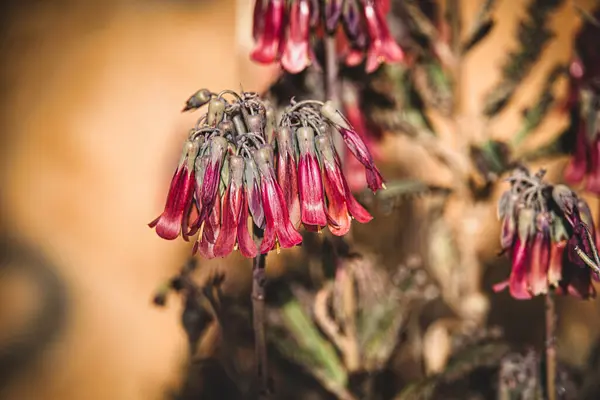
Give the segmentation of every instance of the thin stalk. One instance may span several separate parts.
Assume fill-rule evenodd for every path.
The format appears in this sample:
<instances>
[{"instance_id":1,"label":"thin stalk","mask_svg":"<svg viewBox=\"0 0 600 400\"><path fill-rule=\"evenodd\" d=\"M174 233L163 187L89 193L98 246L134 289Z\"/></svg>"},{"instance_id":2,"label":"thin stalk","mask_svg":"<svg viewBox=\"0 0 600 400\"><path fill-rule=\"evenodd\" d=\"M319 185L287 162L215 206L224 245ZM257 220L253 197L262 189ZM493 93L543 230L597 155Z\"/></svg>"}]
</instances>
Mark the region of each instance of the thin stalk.
<instances>
[{"instance_id":1,"label":"thin stalk","mask_svg":"<svg viewBox=\"0 0 600 400\"><path fill-rule=\"evenodd\" d=\"M336 43L335 36L331 35L327 35L324 40L325 66L324 84L326 100L330 100L336 109L340 109L340 86L338 80L339 74L338 61L336 49ZM340 135L334 135L332 139L335 147L343 163L344 161L345 145Z\"/></svg>"},{"instance_id":2,"label":"thin stalk","mask_svg":"<svg viewBox=\"0 0 600 400\"><path fill-rule=\"evenodd\" d=\"M255 347L256 365L259 382L259 393L262 395L268 395L269 391L268 361L266 348L265 327L265 289L266 277L265 273L266 255L260 254L253 259L253 277L252 294L253 316L253 325L255 337Z\"/></svg>"},{"instance_id":3,"label":"thin stalk","mask_svg":"<svg viewBox=\"0 0 600 400\"><path fill-rule=\"evenodd\" d=\"M271 393L268 366L268 360L266 343L265 324L265 297L266 275L265 271L266 263L266 254L259 254L253 260L252 276L253 276L251 297L253 310L253 326L255 338L255 350L256 368L259 384L259 397L266 398ZM262 231L256 229L254 233L257 239L262 237Z\"/></svg>"},{"instance_id":4,"label":"thin stalk","mask_svg":"<svg viewBox=\"0 0 600 400\"><path fill-rule=\"evenodd\" d=\"M556 341L556 313L555 300L552 292L548 292L545 297L546 341L545 345L546 347L546 382L547 396L548 400L556 400L556 349L555 345Z\"/></svg>"}]
</instances>

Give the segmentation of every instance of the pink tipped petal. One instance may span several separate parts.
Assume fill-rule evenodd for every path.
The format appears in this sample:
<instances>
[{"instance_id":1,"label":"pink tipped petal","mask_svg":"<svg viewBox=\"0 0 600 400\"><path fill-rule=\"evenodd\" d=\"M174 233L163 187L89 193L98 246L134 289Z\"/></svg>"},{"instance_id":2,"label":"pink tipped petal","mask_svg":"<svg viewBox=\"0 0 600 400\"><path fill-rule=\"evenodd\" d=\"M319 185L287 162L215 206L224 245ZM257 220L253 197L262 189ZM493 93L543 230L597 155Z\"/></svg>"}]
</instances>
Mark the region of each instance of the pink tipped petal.
<instances>
[{"instance_id":1,"label":"pink tipped petal","mask_svg":"<svg viewBox=\"0 0 600 400\"><path fill-rule=\"evenodd\" d=\"M163 238L169 240L173 240L177 238L181 232L187 230L187 221L192 205L195 187L195 175L193 166L199 149L197 142L192 142L188 141L185 145L180 163L172 179L167 197L166 205L162 214L148 225L152 228L155 228L158 235Z\"/></svg>"},{"instance_id":2,"label":"pink tipped petal","mask_svg":"<svg viewBox=\"0 0 600 400\"><path fill-rule=\"evenodd\" d=\"M398 62L404 60L404 53L392 37L390 33L385 18L380 9L375 7L372 0L367 0L364 9L364 14L370 41L367 56L366 71L369 73L373 72L378 68L380 63L385 62Z\"/></svg>"},{"instance_id":3,"label":"pink tipped petal","mask_svg":"<svg viewBox=\"0 0 600 400\"><path fill-rule=\"evenodd\" d=\"M217 197L219 185L221 178L221 169L225 152L227 148L227 141L221 137L216 137L211 140L210 147L210 158L207 164L203 179L203 182L201 190L201 197L200 201L201 205L199 220L200 225L204 222L208 215L212 210Z\"/></svg>"},{"instance_id":4,"label":"pink tipped petal","mask_svg":"<svg viewBox=\"0 0 600 400\"><path fill-rule=\"evenodd\" d=\"M323 187L320 168L315 152L314 135L314 129L306 127L301 127L296 131L300 153L300 158L298 166L298 185L300 196L301 222L306 225L327 226L327 217L325 212Z\"/></svg>"},{"instance_id":5,"label":"pink tipped petal","mask_svg":"<svg viewBox=\"0 0 600 400\"><path fill-rule=\"evenodd\" d=\"M208 259L216 258L214 251L215 244L220 232L221 224L220 213L221 215L221 203L219 194L217 193L215 201L213 203L212 211L206 220L203 229L200 241L199 240L198 249L200 255Z\"/></svg>"},{"instance_id":6,"label":"pink tipped petal","mask_svg":"<svg viewBox=\"0 0 600 400\"><path fill-rule=\"evenodd\" d=\"M289 214L282 191L275 179L275 174L272 163L272 151L270 146L265 146L255 152L254 157L259 170L261 178L261 188L265 219L265 227L263 239L259 251L264 254L271 250L275 247L277 242L284 248L289 248L302 243L302 236L296 231L289 218Z\"/></svg>"},{"instance_id":7,"label":"pink tipped petal","mask_svg":"<svg viewBox=\"0 0 600 400\"><path fill-rule=\"evenodd\" d=\"M254 258L257 254L258 251L255 243L250 234L248 230L248 206L246 197L244 192L241 193L242 201L240 217L238 222L237 233L237 240L239 249L243 256L250 258Z\"/></svg>"},{"instance_id":8,"label":"pink tipped petal","mask_svg":"<svg viewBox=\"0 0 600 400\"><path fill-rule=\"evenodd\" d=\"M532 246L529 276L529 287L530 285L532 295L536 296L542 294L546 294L548 290L548 282L547 277L550 259L550 245L549 231L537 233Z\"/></svg>"},{"instance_id":9,"label":"pink tipped petal","mask_svg":"<svg viewBox=\"0 0 600 400\"><path fill-rule=\"evenodd\" d=\"M246 197L251 215L256 226L262 229L265 223L264 213L260 189L259 171L255 163L252 159L245 159L244 186Z\"/></svg>"},{"instance_id":10,"label":"pink tipped petal","mask_svg":"<svg viewBox=\"0 0 600 400\"><path fill-rule=\"evenodd\" d=\"M532 297L530 292L528 291L527 272L530 259L530 250L528 242L522 242L518 238L513 249L512 260L512 270L509 279L509 290L512 297L516 299L523 300L529 299Z\"/></svg>"},{"instance_id":11,"label":"pink tipped petal","mask_svg":"<svg viewBox=\"0 0 600 400\"><path fill-rule=\"evenodd\" d=\"M215 244L214 251L215 256L220 257L224 257L231 253L235 246L242 204L243 186L244 161L242 157L236 156L231 156L229 160L230 176L229 184L224 197L223 203L221 227L219 236Z\"/></svg>"},{"instance_id":12,"label":"pink tipped petal","mask_svg":"<svg viewBox=\"0 0 600 400\"><path fill-rule=\"evenodd\" d=\"M506 289L509 285L509 280L505 280L505 281L494 284L492 288L495 293L500 292Z\"/></svg>"},{"instance_id":13,"label":"pink tipped petal","mask_svg":"<svg viewBox=\"0 0 600 400\"><path fill-rule=\"evenodd\" d=\"M323 181L328 202L328 210L327 215L329 228L332 233L339 236L346 234L350 228L351 220L351 216L363 223L372 220L371 216L354 198L343 175L340 161L328 136L322 135L316 139L316 143L321 159L323 166Z\"/></svg>"},{"instance_id":14,"label":"pink tipped petal","mask_svg":"<svg viewBox=\"0 0 600 400\"><path fill-rule=\"evenodd\" d=\"M304 70L310 62L309 38L310 30L310 5L308 0L297 0L292 3L289 19L288 35L283 52L281 63L284 69L293 74L296 74Z\"/></svg>"},{"instance_id":15,"label":"pink tipped petal","mask_svg":"<svg viewBox=\"0 0 600 400\"><path fill-rule=\"evenodd\" d=\"M296 164L294 153L292 133L290 128L283 127L278 130L277 135L278 156L277 159L277 180L284 194L285 201L290 215L290 219L296 228L300 223L300 204L298 190L298 182Z\"/></svg>"},{"instance_id":16,"label":"pink tipped petal","mask_svg":"<svg viewBox=\"0 0 600 400\"><path fill-rule=\"evenodd\" d=\"M285 0L269 0L265 11L263 15L262 30L255 48L251 54L251 58L255 61L260 63L267 64L274 62L278 57L280 42L283 33L285 6Z\"/></svg>"}]
</instances>

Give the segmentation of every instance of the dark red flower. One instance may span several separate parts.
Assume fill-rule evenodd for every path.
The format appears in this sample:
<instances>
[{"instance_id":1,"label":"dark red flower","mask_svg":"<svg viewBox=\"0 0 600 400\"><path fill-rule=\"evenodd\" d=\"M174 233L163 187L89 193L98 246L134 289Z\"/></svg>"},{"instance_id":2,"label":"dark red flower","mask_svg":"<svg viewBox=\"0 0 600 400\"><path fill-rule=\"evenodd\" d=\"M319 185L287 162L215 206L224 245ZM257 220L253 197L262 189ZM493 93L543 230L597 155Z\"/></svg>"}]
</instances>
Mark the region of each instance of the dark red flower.
<instances>
[{"instance_id":1,"label":"dark red flower","mask_svg":"<svg viewBox=\"0 0 600 400\"><path fill-rule=\"evenodd\" d=\"M197 251L205 258L210 259L214 258L217 256L214 251L216 242L221 229L221 202L219 193L217 193L215 200L212 204L211 211L208 216L202 227L200 236L194 246L193 253Z\"/></svg>"},{"instance_id":2,"label":"dark red flower","mask_svg":"<svg viewBox=\"0 0 600 400\"><path fill-rule=\"evenodd\" d=\"M520 209L518 217L518 234L510 250L512 265L511 273L507 281L494 285L494 290L498 291L502 290L508 286L511 296L519 300L530 299L532 296L529 289L530 287L529 282L530 268L532 256L531 248L533 241L531 236L535 229L534 221L535 215L533 209Z\"/></svg>"},{"instance_id":3,"label":"dark red flower","mask_svg":"<svg viewBox=\"0 0 600 400\"><path fill-rule=\"evenodd\" d=\"M299 127L296 132L299 147L298 184L300 199L301 222L310 229L311 225L317 229L327 225L327 217L325 211L323 189L319 164L316 156L314 138L314 129L307 127Z\"/></svg>"},{"instance_id":4,"label":"dark red flower","mask_svg":"<svg viewBox=\"0 0 600 400\"><path fill-rule=\"evenodd\" d=\"M291 221L295 227L299 226L301 218L300 215L300 204L298 190L298 181L296 165L294 142L291 128L287 127L282 127L276 132L277 152L277 180L283 192L286 203L289 213Z\"/></svg>"},{"instance_id":5,"label":"dark red flower","mask_svg":"<svg viewBox=\"0 0 600 400\"><path fill-rule=\"evenodd\" d=\"M180 161L172 179L165 207L163 213L149 224L151 228L155 227L158 235L163 238L169 240L173 240L177 238L182 230L185 232L188 224L187 218L192 207L195 184L195 180L194 163L199 150L199 143L196 141L187 141L184 146L183 152Z\"/></svg>"},{"instance_id":6,"label":"dark red flower","mask_svg":"<svg viewBox=\"0 0 600 400\"><path fill-rule=\"evenodd\" d=\"M366 72L370 73L376 70L382 62L392 63L404 60L404 53L391 35L384 15L381 9L375 6L373 0L367 0L364 8L364 12L369 38L369 46L367 52Z\"/></svg>"},{"instance_id":7,"label":"dark red flower","mask_svg":"<svg viewBox=\"0 0 600 400\"><path fill-rule=\"evenodd\" d=\"M283 33L285 10L285 0L267 0L267 5L262 12L262 7L259 11L263 14L260 18L254 18L254 27L255 35L259 37L255 49L251 52L251 57L254 61L265 64L273 63L278 58L280 43Z\"/></svg>"},{"instance_id":8,"label":"dark red flower","mask_svg":"<svg viewBox=\"0 0 600 400\"><path fill-rule=\"evenodd\" d=\"M260 183L260 176L256 164L252 158L245 158L244 184L245 194L249 209L255 225L259 228L263 229L265 224L264 209L263 209Z\"/></svg>"},{"instance_id":9,"label":"dark red flower","mask_svg":"<svg viewBox=\"0 0 600 400\"><path fill-rule=\"evenodd\" d=\"M377 149L374 144L378 134L369 129L364 115L361 109L358 101L358 97L355 91L349 88L343 91L343 112L348 122L354 129L363 141L375 160L378 158L378 154ZM361 162L354 157L345 157L343 165L344 175L352 191L356 192L364 189L367 185L365 174L363 173L364 167Z\"/></svg>"},{"instance_id":10,"label":"dark red flower","mask_svg":"<svg viewBox=\"0 0 600 400\"><path fill-rule=\"evenodd\" d=\"M210 156L206 166L202 184L199 194L200 211L199 212L198 225L201 226L212 210L217 197L219 185L221 178L221 169L225 152L227 148L227 141L222 137L217 136L211 139L210 144Z\"/></svg>"},{"instance_id":11,"label":"dark red flower","mask_svg":"<svg viewBox=\"0 0 600 400\"><path fill-rule=\"evenodd\" d=\"M338 110L334 108L332 103L328 100L321 108L321 113L329 122L335 126L342 136L348 148L358 160L365 168L367 183L370 189L374 192L385 187L382 176L374 162L373 158L365 143L343 115Z\"/></svg>"},{"instance_id":12,"label":"dark red flower","mask_svg":"<svg viewBox=\"0 0 600 400\"><path fill-rule=\"evenodd\" d=\"M498 291L508 287L512 296L517 299L528 299L534 296L546 294L551 287L559 293L585 298L596 295L591 282L592 277L599 279L592 270L596 271L600 268L594 235L588 227L595 227L588 204L567 187L562 185L551 186L541 181L542 174L530 175L521 171L510 178L512 188L503 194L499 202L499 217L503 219L502 246L511 256L512 268L509 279L494 286L494 290Z\"/></svg>"},{"instance_id":13,"label":"dark red flower","mask_svg":"<svg viewBox=\"0 0 600 400\"><path fill-rule=\"evenodd\" d=\"M367 223L373 218L356 200L352 194L344 177L339 159L328 136L322 134L316 138L316 144L319 151L321 161L323 168L323 181L328 202L328 213L329 229L334 235L343 236L349 231L352 217L362 223Z\"/></svg>"},{"instance_id":14,"label":"dark red flower","mask_svg":"<svg viewBox=\"0 0 600 400\"><path fill-rule=\"evenodd\" d=\"M233 251L237 241L243 255L247 257L256 257L257 249L248 231L247 224L248 213L247 212L247 204L243 188L244 160L241 156L231 156L229 159L229 183L223 200L221 216L222 214L221 227L214 248L214 255L217 257L224 257L228 255ZM246 212L242 209L245 208Z\"/></svg>"},{"instance_id":15,"label":"dark red flower","mask_svg":"<svg viewBox=\"0 0 600 400\"><path fill-rule=\"evenodd\" d=\"M264 209L265 223L265 227L263 239L259 249L260 253L266 253L273 249L278 245L284 248L289 248L297 245L302 242L302 237L296 230L289 219L289 215L282 190L276 180L275 173L273 166L273 156L271 146L265 146L255 152L254 158L260 173L262 201Z\"/></svg>"},{"instance_id":16,"label":"dark red flower","mask_svg":"<svg viewBox=\"0 0 600 400\"><path fill-rule=\"evenodd\" d=\"M301 72L310 64L311 58L311 50L309 46L310 34L310 5L308 0L296 0L291 5L288 27L288 34L285 43L281 63L283 67L289 72L295 74Z\"/></svg>"}]
</instances>

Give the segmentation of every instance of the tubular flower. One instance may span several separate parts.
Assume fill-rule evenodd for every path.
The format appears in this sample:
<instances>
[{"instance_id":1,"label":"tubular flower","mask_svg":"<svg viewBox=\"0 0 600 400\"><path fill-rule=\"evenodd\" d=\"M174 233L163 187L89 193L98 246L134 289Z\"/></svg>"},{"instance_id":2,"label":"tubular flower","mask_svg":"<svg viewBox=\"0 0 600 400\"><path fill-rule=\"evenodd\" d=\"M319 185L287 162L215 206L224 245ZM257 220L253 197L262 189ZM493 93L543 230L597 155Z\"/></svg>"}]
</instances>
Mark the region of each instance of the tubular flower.
<instances>
[{"instance_id":1,"label":"tubular flower","mask_svg":"<svg viewBox=\"0 0 600 400\"><path fill-rule=\"evenodd\" d=\"M570 67L570 81L567 105L570 109L576 133L574 153L565 170L565 180L571 184L578 184L585 181L585 189L596 194L600 194L600 57L600 52L597 45L597 38L600 33L600 28L592 23L586 23L576 39L575 47L577 54ZM593 15L596 19L600 17L600 10Z\"/></svg>"},{"instance_id":2,"label":"tubular flower","mask_svg":"<svg viewBox=\"0 0 600 400\"><path fill-rule=\"evenodd\" d=\"M194 166L196 157L199 150L199 141L195 140L189 140L185 142L182 156L171 182L164 211L158 218L149 223L149 226L156 229L157 234L161 237L168 240L172 240L177 238L182 230L185 232L188 224L187 218L191 210L193 202L195 174Z\"/></svg>"},{"instance_id":3,"label":"tubular flower","mask_svg":"<svg viewBox=\"0 0 600 400\"><path fill-rule=\"evenodd\" d=\"M342 113L334 108L332 103L328 101L321 107L321 114L338 130L347 146L356 158L365 168L366 178L368 187L374 192L385 187L381 174L375 164L372 156L365 143L360 136L343 115Z\"/></svg>"},{"instance_id":4,"label":"tubular flower","mask_svg":"<svg viewBox=\"0 0 600 400\"><path fill-rule=\"evenodd\" d=\"M257 42L255 49L251 52L251 57L254 61L265 64L271 63L277 60L279 56L283 34L285 14L285 0L256 0L254 13L253 30L254 37Z\"/></svg>"},{"instance_id":5,"label":"tubular flower","mask_svg":"<svg viewBox=\"0 0 600 400\"><path fill-rule=\"evenodd\" d=\"M181 233L185 240L198 233L193 250L205 258L224 257L237 249L247 258L276 249L294 247L303 241L297 229L301 223L310 231L328 226L332 233L341 236L348 232L352 218L364 223L372 219L369 213L354 199L342 170L339 158L329 137L337 126L335 120L345 118L335 110L333 121L326 114L331 107L317 101L293 102L287 107L278 124L272 109L255 94L226 91L216 94L204 89L193 96L200 97L207 108L186 140L182 156L174 175L163 214L150 224L162 238L173 240ZM252 237L247 223L250 218L253 226L252 231L262 238L260 242ZM363 160L372 160L368 151L361 148ZM223 97L228 93L236 98L231 103Z\"/></svg>"},{"instance_id":6,"label":"tubular flower","mask_svg":"<svg viewBox=\"0 0 600 400\"><path fill-rule=\"evenodd\" d=\"M315 133L313 129L308 127L299 127L296 132L299 147L298 178L301 209L301 220L304 225L308 227L312 226L319 229L327 224L327 218L324 205L324 198L320 167L316 155L314 139Z\"/></svg>"},{"instance_id":7,"label":"tubular flower","mask_svg":"<svg viewBox=\"0 0 600 400\"><path fill-rule=\"evenodd\" d=\"M348 87L344 87L342 98L343 112L346 117L348 122L364 142L366 146L376 160L379 156L375 141L379 139L380 133L368 126L367 122L359 103L357 89L349 84ZM366 178L362 172L363 167L360 161L355 158L345 156L343 162L344 172L351 190L356 191L363 190L367 185Z\"/></svg>"},{"instance_id":8,"label":"tubular flower","mask_svg":"<svg viewBox=\"0 0 600 400\"><path fill-rule=\"evenodd\" d=\"M366 53L366 71L371 73L383 62L401 62L404 58L404 53L391 36L385 16L390 11L390 2L378 0L296 0L288 2L281 0L256 0L253 17L253 37L257 44L250 57L255 61L265 64L280 61L283 68L293 74L301 72L315 59L311 45L311 33L318 38L324 33L329 36L344 32L349 49L345 56L347 64L356 65L361 62Z\"/></svg>"},{"instance_id":9,"label":"tubular flower","mask_svg":"<svg viewBox=\"0 0 600 400\"><path fill-rule=\"evenodd\" d=\"M509 180L512 187L499 198L498 215L502 221L501 244L504 252L510 255L512 267L509 279L494 286L496 292L508 287L511 295L517 299L529 299L535 296L547 293L550 289L555 289L557 293L573 295L582 298L595 297L595 290L591 283L592 275L597 279L600 265L595 239L590 230L594 225L587 204L568 188L562 185L553 186L543 181L544 170L532 176L526 169L518 169Z\"/></svg>"},{"instance_id":10,"label":"tubular flower","mask_svg":"<svg viewBox=\"0 0 600 400\"><path fill-rule=\"evenodd\" d=\"M291 128L287 127L283 127L276 132L277 154L277 180L283 191L286 204L290 215L290 219L295 226L298 226L300 221L300 203L298 195L298 179L297 175L295 149Z\"/></svg>"},{"instance_id":11,"label":"tubular flower","mask_svg":"<svg viewBox=\"0 0 600 400\"><path fill-rule=\"evenodd\" d=\"M276 180L272 160L273 156L272 151L269 145L266 145L254 153L254 157L260 172L261 182L261 188L265 217L265 228L263 240L260 247L260 252L265 253L277 247L289 248L302 243L302 238L291 223L282 190Z\"/></svg>"},{"instance_id":12,"label":"tubular flower","mask_svg":"<svg viewBox=\"0 0 600 400\"><path fill-rule=\"evenodd\" d=\"M323 181L328 202L328 213L329 229L334 235L343 236L349 231L352 217L362 223L368 222L373 218L356 200L351 192L341 169L341 164L329 137L322 135L315 140L323 167Z\"/></svg>"}]
</instances>

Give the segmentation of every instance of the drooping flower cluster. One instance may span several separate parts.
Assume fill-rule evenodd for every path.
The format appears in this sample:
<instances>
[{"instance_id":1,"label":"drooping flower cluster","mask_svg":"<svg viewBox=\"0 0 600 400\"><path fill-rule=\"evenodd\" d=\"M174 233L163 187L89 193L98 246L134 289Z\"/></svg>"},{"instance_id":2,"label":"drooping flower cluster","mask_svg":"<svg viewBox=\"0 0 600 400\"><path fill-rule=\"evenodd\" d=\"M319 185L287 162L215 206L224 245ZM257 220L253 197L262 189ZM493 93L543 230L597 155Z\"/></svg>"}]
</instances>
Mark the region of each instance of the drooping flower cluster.
<instances>
[{"instance_id":1,"label":"drooping flower cluster","mask_svg":"<svg viewBox=\"0 0 600 400\"><path fill-rule=\"evenodd\" d=\"M279 247L288 248L300 244L303 239L297 230L302 223L307 229L318 231L327 225L333 234L341 236L348 232L352 219L365 223L371 220L371 215L354 199L343 174L340 159L332 143L332 136L336 130L341 135L349 149L365 168L368 185L374 192L384 187L383 180L365 144L343 115L328 102L324 103L317 101L292 102L284 111L277 125L274 110L254 93L236 93L228 90L215 95L204 88L189 99L183 111L197 109L208 103L206 112L191 131L184 145L183 152L171 183L164 211L160 216L149 224L163 239L174 240L181 234L185 240L199 232L194 249L206 258L223 257L229 254L237 247L244 256L253 257ZM255 243L248 226L249 215L255 228L262 231L263 237L259 245ZM234 101L225 100L224 95L232 95Z\"/></svg>"},{"instance_id":2,"label":"drooping flower cluster","mask_svg":"<svg viewBox=\"0 0 600 400\"><path fill-rule=\"evenodd\" d=\"M299 73L315 60L311 43L312 39L323 37L323 32L330 36L345 33L344 41L348 48L344 52L347 65L357 65L361 63L366 53L366 70L371 73L383 62L398 62L404 60L404 53L392 37L385 17L390 8L390 0L255 0L253 21L253 34L256 45L250 56L255 61L266 65L280 60L282 67L291 73Z\"/></svg>"},{"instance_id":3,"label":"drooping flower cluster","mask_svg":"<svg viewBox=\"0 0 600 400\"><path fill-rule=\"evenodd\" d=\"M591 282L592 274L597 280L600 267L596 245L594 222L587 203L564 185L553 185L543 182L544 170L532 176L525 168L517 169L509 179L511 188L503 194L499 202L498 213L502 223L501 244L503 249L511 257L512 267L509 279L494 286L496 292L508 287L511 295L517 299L529 299L534 296L547 293L550 288L555 288L557 293L567 294L583 298L595 297L595 290Z\"/></svg>"},{"instance_id":4,"label":"drooping flower cluster","mask_svg":"<svg viewBox=\"0 0 600 400\"><path fill-rule=\"evenodd\" d=\"M575 119L576 133L576 140L574 153L565 171L565 180L572 184L577 184L585 180L586 190L600 195L600 48L596 42L600 36L600 27L595 23L587 22L577 37L575 45L577 56L572 62L570 68L571 81L569 94L568 105ZM596 20L600 18L600 10L593 15Z\"/></svg>"}]
</instances>

